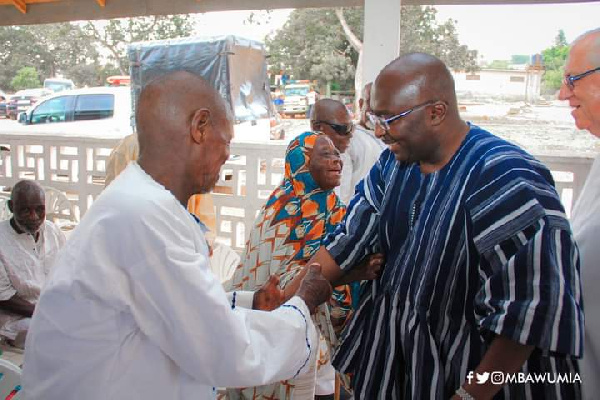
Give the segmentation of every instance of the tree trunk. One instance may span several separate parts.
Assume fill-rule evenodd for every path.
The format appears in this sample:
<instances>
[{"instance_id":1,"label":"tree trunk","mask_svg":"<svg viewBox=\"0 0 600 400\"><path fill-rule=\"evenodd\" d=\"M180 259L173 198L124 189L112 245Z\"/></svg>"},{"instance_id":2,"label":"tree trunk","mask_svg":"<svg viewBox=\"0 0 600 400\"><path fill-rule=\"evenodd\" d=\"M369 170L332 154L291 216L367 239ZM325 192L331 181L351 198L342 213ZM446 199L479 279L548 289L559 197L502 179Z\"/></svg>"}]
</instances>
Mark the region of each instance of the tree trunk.
<instances>
[{"instance_id":1,"label":"tree trunk","mask_svg":"<svg viewBox=\"0 0 600 400\"><path fill-rule=\"evenodd\" d=\"M355 99L354 103L355 117L357 117L360 111L359 108L359 100L361 96L364 85L363 66L363 55L364 53L362 47L359 52L359 55L356 68L355 77Z\"/></svg>"},{"instance_id":2,"label":"tree trunk","mask_svg":"<svg viewBox=\"0 0 600 400\"><path fill-rule=\"evenodd\" d=\"M335 13L342 27L344 33L347 39L355 50L359 53L357 64L355 68L355 98L354 105L355 115L357 115L359 109L358 102L360 98L363 86L363 44L357 36L353 33L344 16L342 8L336 8Z\"/></svg>"}]
</instances>

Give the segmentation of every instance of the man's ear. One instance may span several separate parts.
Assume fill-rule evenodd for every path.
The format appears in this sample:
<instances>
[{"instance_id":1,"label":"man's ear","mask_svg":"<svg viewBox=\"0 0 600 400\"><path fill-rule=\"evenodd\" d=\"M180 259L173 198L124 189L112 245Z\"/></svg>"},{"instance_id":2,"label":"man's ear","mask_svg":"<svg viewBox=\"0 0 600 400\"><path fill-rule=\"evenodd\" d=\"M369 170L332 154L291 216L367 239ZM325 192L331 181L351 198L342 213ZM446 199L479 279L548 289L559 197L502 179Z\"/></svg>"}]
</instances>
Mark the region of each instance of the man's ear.
<instances>
[{"instance_id":1,"label":"man's ear","mask_svg":"<svg viewBox=\"0 0 600 400\"><path fill-rule=\"evenodd\" d=\"M320 126L321 124L314 121L312 121L310 122L311 126L311 130L314 131L318 131L320 130Z\"/></svg>"},{"instance_id":2,"label":"man's ear","mask_svg":"<svg viewBox=\"0 0 600 400\"><path fill-rule=\"evenodd\" d=\"M364 103L364 99L362 98L360 98L358 103L360 111L361 109L362 111Z\"/></svg>"},{"instance_id":3,"label":"man's ear","mask_svg":"<svg viewBox=\"0 0 600 400\"><path fill-rule=\"evenodd\" d=\"M436 126L441 124L444 121L447 114L447 104L443 102L439 102L437 103L436 103L431 107L430 118L432 125Z\"/></svg>"},{"instance_id":4,"label":"man's ear","mask_svg":"<svg viewBox=\"0 0 600 400\"><path fill-rule=\"evenodd\" d=\"M192 118L190 129L190 133L193 140L197 143L201 143L205 138L206 133L210 123L210 110L203 108L195 111Z\"/></svg>"},{"instance_id":5,"label":"man's ear","mask_svg":"<svg viewBox=\"0 0 600 400\"><path fill-rule=\"evenodd\" d=\"M14 213L13 209L13 205L12 200L9 199L7 202L7 204L8 208L11 213Z\"/></svg>"}]
</instances>

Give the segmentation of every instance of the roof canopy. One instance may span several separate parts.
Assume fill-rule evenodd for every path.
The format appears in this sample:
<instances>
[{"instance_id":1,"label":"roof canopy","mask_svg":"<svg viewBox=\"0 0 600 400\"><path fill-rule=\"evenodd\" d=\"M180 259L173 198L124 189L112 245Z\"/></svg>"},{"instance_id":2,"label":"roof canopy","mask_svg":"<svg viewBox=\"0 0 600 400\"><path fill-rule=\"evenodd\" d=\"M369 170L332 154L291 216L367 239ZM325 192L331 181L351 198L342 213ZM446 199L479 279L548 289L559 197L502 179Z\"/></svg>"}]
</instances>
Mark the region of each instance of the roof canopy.
<instances>
[{"instance_id":1,"label":"roof canopy","mask_svg":"<svg viewBox=\"0 0 600 400\"><path fill-rule=\"evenodd\" d=\"M342 7L363 6L365 0L171 0L167 1L163 0L0 0L0 25L20 25L49 23L82 20L92 20L151 15L162 15L196 13L216 11L291 8ZM496 4L577 3L581 0L405 0L401 4L429 4L433 5L452 4L457 5Z\"/></svg>"}]
</instances>

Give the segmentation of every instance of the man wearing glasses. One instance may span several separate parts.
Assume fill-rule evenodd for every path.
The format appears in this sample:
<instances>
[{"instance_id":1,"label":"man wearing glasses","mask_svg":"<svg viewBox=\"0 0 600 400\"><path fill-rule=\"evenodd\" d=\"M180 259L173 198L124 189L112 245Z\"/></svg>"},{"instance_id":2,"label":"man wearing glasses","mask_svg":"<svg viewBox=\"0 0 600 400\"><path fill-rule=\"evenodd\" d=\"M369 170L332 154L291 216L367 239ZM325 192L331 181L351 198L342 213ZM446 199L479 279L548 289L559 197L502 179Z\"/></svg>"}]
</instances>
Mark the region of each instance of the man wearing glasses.
<instances>
[{"instance_id":1,"label":"man wearing glasses","mask_svg":"<svg viewBox=\"0 0 600 400\"><path fill-rule=\"evenodd\" d=\"M334 189L337 195L346 203L342 197L341 186L348 186L352 175L352 171L351 162L347 153L349 147L355 130L355 126L347 109L344 104L339 101L332 99L321 99L316 102L311 113L310 119L311 129L316 132L321 132L328 136L332 141L334 145L341 154L343 164L342 171L342 184Z\"/></svg>"},{"instance_id":2,"label":"man wearing glasses","mask_svg":"<svg viewBox=\"0 0 600 400\"><path fill-rule=\"evenodd\" d=\"M573 209L571 221L575 237L580 250L582 275L582 283L586 310L591 310L586 314L585 327L585 355L581 362L583 391L584 398L588 399L597 398L600 391L600 382L597 378L600 372L600 301L598 296L594 296L600 283L600 248L598 240L600 236L600 156L597 156L589 174L583 190ZM573 43L565 68L565 78L561 87L559 98L568 101L573 110L572 114L579 129L585 129L595 136L600 138L600 28L583 35Z\"/></svg>"},{"instance_id":3,"label":"man wearing glasses","mask_svg":"<svg viewBox=\"0 0 600 400\"><path fill-rule=\"evenodd\" d=\"M310 261L320 263L325 277L336 282L370 253L382 252L386 260L379 278L364 284L360 303L346 329L334 359L334 366L343 373L353 373L355 399L489 399L494 398L515 399L580 399L580 380L557 381L557 375L574 377L583 351L583 320L577 248L549 170L522 149L460 119L452 75L442 61L428 54L412 53L396 59L382 70L372 88L371 106L375 132L389 147L358 187L343 222ZM506 384L506 374L518 372L525 374L543 373L551 377L548 383L526 381Z\"/></svg>"},{"instance_id":4,"label":"man wearing glasses","mask_svg":"<svg viewBox=\"0 0 600 400\"><path fill-rule=\"evenodd\" d=\"M338 150L343 153L348 149L354 130L354 125L346 107L339 101L331 99L321 99L315 103L310 119L311 129L314 131L321 132L329 136Z\"/></svg>"}]
</instances>

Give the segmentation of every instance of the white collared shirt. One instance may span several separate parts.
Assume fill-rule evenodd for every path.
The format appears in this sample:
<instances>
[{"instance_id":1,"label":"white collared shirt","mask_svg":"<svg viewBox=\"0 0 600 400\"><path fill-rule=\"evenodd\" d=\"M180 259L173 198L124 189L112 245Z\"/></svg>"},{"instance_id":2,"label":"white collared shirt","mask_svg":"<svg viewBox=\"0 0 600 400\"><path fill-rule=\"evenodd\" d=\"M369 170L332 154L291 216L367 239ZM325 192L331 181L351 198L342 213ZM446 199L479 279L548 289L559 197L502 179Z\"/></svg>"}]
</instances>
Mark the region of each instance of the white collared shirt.
<instances>
[{"instance_id":1,"label":"white collared shirt","mask_svg":"<svg viewBox=\"0 0 600 400\"><path fill-rule=\"evenodd\" d=\"M58 251L65 244L65 236L55 224L46 220L40 231L37 243L33 236L27 233L17 233L10 224L10 220L0 221L0 300L5 301L11 299L15 294L33 304L37 303L42 288ZM6 311L0 310L0 335L7 337L14 340L18 332L15 323L26 318L20 315Z\"/></svg>"},{"instance_id":2,"label":"white collared shirt","mask_svg":"<svg viewBox=\"0 0 600 400\"><path fill-rule=\"evenodd\" d=\"M255 386L292 377L309 369L309 358L317 347L317 335L304 302L297 296L272 313L232 308L220 283L210 271L207 244L197 223L171 193L151 178L134 161L99 197L83 219L58 259L36 309L27 339L23 380L26 399L57 399L213 399L215 394L214 387Z\"/></svg>"}]
</instances>

